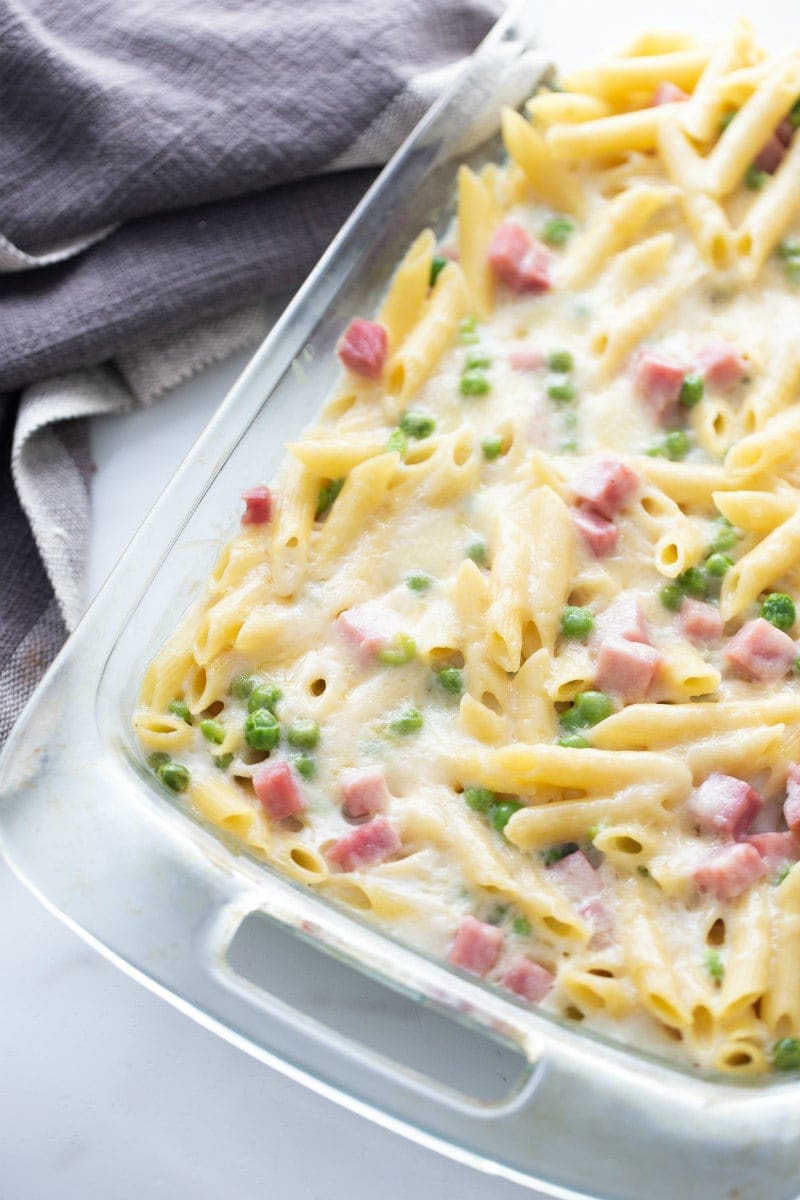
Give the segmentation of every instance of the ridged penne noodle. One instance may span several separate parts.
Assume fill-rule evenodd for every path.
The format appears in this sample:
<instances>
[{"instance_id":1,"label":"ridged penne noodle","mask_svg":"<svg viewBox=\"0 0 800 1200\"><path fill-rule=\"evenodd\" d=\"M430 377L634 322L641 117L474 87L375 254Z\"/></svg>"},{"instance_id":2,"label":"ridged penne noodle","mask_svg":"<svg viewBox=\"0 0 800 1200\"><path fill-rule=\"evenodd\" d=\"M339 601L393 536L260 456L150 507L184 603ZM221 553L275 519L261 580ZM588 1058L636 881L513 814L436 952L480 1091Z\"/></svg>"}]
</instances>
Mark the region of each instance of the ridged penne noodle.
<instances>
[{"instance_id":1,"label":"ridged penne noodle","mask_svg":"<svg viewBox=\"0 0 800 1200\"><path fill-rule=\"evenodd\" d=\"M770 584L777 580L800 561L800 512L797 512L773 530L760 542L741 558L727 573L724 579L720 596L720 613L727 620L742 613Z\"/></svg>"},{"instance_id":2,"label":"ridged penne noodle","mask_svg":"<svg viewBox=\"0 0 800 1200\"><path fill-rule=\"evenodd\" d=\"M790 693L765 698L757 707L748 701L668 705L642 703L630 705L592 729L592 745L608 750L675 746L714 734L763 724L800 723L800 697Z\"/></svg>"},{"instance_id":3,"label":"ridged penne noodle","mask_svg":"<svg viewBox=\"0 0 800 1200\"><path fill-rule=\"evenodd\" d=\"M610 201L590 228L577 241L567 261L566 272L568 285L575 287L584 285L617 253L631 242L640 230L657 212L673 202L676 194L673 189L662 186L636 184Z\"/></svg>"},{"instance_id":4,"label":"ridged penne noodle","mask_svg":"<svg viewBox=\"0 0 800 1200\"><path fill-rule=\"evenodd\" d=\"M480 318L486 318L492 310L494 299L495 281L488 262L488 250L492 235L501 215L496 199L484 182L467 167L461 166L458 176L458 203L459 263L464 277L471 310Z\"/></svg>"},{"instance_id":5,"label":"ridged penne noodle","mask_svg":"<svg viewBox=\"0 0 800 1200\"><path fill-rule=\"evenodd\" d=\"M452 338L460 318L466 314L468 300L467 289L463 274L457 264L449 263L441 273L435 287L424 304L418 320L390 359L387 368L387 388L390 396L403 404L417 391L435 368Z\"/></svg>"},{"instance_id":6,"label":"ridged penne noodle","mask_svg":"<svg viewBox=\"0 0 800 1200\"><path fill-rule=\"evenodd\" d=\"M435 236L431 230L424 230L413 243L394 274L390 288L378 315L378 319L387 331L390 352L395 352L400 347L421 317L429 291L432 262L436 245Z\"/></svg>"},{"instance_id":7,"label":"ridged penne noodle","mask_svg":"<svg viewBox=\"0 0 800 1200\"><path fill-rule=\"evenodd\" d=\"M521 116L513 110L505 108L502 115L502 129L505 146L510 156L522 170L528 184L544 201L558 209L579 215L583 208L581 192L577 182L563 165L559 163L544 138Z\"/></svg>"}]
</instances>

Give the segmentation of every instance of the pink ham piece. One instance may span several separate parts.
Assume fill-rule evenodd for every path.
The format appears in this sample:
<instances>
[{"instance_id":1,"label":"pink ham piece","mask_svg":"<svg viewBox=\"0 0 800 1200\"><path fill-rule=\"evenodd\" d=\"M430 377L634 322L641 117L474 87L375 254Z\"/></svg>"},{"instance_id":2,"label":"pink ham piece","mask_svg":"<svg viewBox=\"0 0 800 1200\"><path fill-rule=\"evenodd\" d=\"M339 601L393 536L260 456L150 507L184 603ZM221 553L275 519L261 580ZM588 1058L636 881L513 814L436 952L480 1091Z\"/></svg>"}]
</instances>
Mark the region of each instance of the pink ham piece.
<instances>
[{"instance_id":1,"label":"pink ham piece","mask_svg":"<svg viewBox=\"0 0 800 1200\"><path fill-rule=\"evenodd\" d=\"M602 558L614 553L618 544L619 531L613 523L592 509L584 509L578 508L573 513L573 522L584 543L595 558Z\"/></svg>"},{"instance_id":2,"label":"pink ham piece","mask_svg":"<svg viewBox=\"0 0 800 1200\"><path fill-rule=\"evenodd\" d=\"M787 775L786 788L787 795L783 808L784 818L790 831L800 835L800 764L791 764Z\"/></svg>"},{"instance_id":3,"label":"pink ham piece","mask_svg":"<svg viewBox=\"0 0 800 1200\"><path fill-rule=\"evenodd\" d=\"M338 777L343 800L343 811L347 817L356 818L373 815L384 810L389 796L383 771L379 768L349 768L342 771Z\"/></svg>"},{"instance_id":4,"label":"pink ham piece","mask_svg":"<svg viewBox=\"0 0 800 1200\"><path fill-rule=\"evenodd\" d=\"M716 772L708 776L693 793L686 805L686 810L696 824L706 831L726 837L738 839L747 831L763 806L763 798L746 781Z\"/></svg>"},{"instance_id":5,"label":"pink ham piece","mask_svg":"<svg viewBox=\"0 0 800 1200\"><path fill-rule=\"evenodd\" d=\"M661 654L652 646L631 642L617 636L610 636L603 641L598 652L595 681L598 688L617 697L625 704L640 702L645 698L658 673L662 660Z\"/></svg>"},{"instance_id":6,"label":"pink ham piece","mask_svg":"<svg viewBox=\"0 0 800 1200\"><path fill-rule=\"evenodd\" d=\"M651 107L660 106L666 104L685 101L689 99L689 94L677 85L669 81L662 81L657 87L651 101Z\"/></svg>"},{"instance_id":7,"label":"pink ham piece","mask_svg":"<svg viewBox=\"0 0 800 1200\"><path fill-rule=\"evenodd\" d=\"M369 822L356 828L353 832L337 840L325 853L328 860L343 871L350 872L371 867L385 861L398 853L401 848L401 841L395 829L384 816L378 816Z\"/></svg>"},{"instance_id":8,"label":"pink ham piece","mask_svg":"<svg viewBox=\"0 0 800 1200\"><path fill-rule=\"evenodd\" d=\"M366 378L377 379L381 376L388 353L388 337L386 329L381 324L359 318L351 321L338 343L337 352L342 363L349 370Z\"/></svg>"},{"instance_id":9,"label":"pink ham piece","mask_svg":"<svg viewBox=\"0 0 800 1200\"><path fill-rule=\"evenodd\" d=\"M379 651L389 646L400 629L399 617L379 601L368 601L363 604L346 610L340 614L335 623L335 628L348 643L355 648L364 659L375 658Z\"/></svg>"},{"instance_id":10,"label":"pink ham piece","mask_svg":"<svg viewBox=\"0 0 800 1200\"><path fill-rule=\"evenodd\" d=\"M545 356L541 351L530 348L520 347L509 352L508 357L509 365L515 370L521 372L530 372L541 368L545 362Z\"/></svg>"},{"instance_id":11,"label":"pink ham piece","mask_svg":"<svg viewBox=\"0 0 800 1200\"><path fill-rule=\"evenodd\" d=\"M552 987L554 980L554 975L544 967L528 958L520 958L513 961L505 972L502 982L505 987L524 999L532 1003L538 1003L545 997Z\"/></svg>"},{"instance_id":12,"label":"pink ham piece","mask_svg":"<svg viewBox=\"0 0 800 1200\"><path fill-rule=\"evenodd\" d=\"M797 839L793 833L788 831L768 832L752 835L745 839L747 844L754 846L762 859L767 870L771 872L790 862L796 862L800 856L800 846Z\"/></svg>"},{"instance_id":13,"label":"pink ham piece","mask_svg":"<svg viewBox=\"0 0 800 1200\"><path fill-rule=\"evenodd\" d=\"M722 389L730 387L738 383L747 375L749 365L734 346L720 338L714 338L699 349L696 355L696 366L707 384Z\"/></svg>"},{"instance_id":14,"label":"pink ham piece","mask_svg":"<svg viewBox=\"0 0 800 1200\"><path fill-rule=\"evenodd\" d=\"M471 916L467 916L460 923L454 942L448 955L448 962L484 977L496 964L504 944L504 934L496 927L481 921Z\"/></svg>"},{"instance_id":15,"label":"pink ham piece","mask_svg":"<svg viewBox=\"0 0 800 1200\"><path fill-rule=\"evenodd\" d=\"M306 803L301 791L298 779L290 765L284 761L267 761L253 772L252 781L255 793L264 811L272 820L277 821L299 814L306 808Z\"/></svg>"},{"instance_id":16,"label":"pink ham piece","mask_svg":"<svg viewBox=\"0 0 800 1200\"><path fill-rule=\"evenodd\" d=\"M650 638L638 597L635 592L628 591L620 594L596 620L595 631L597 640L601 641L610 636L615 636L631 642L650 644Z\"/></svg>"},{"instance_id":17,"label":"pink ham piece","mask_svg":"<svg viewBox=\"0 0 800 1200\"><path fill-rule=\"evenodd\" d=\"M638 474L620 461L612 458L600 458L591 463L580 475L573 486L577 499L606 518L611 519L619 512L638 489L640 482Z\"/></svg>"},{"instance_id":18,"label":"pink ham piece","mask_svg":"<svg viewBox=\"0 0 800 1200\"><path fill-rule=\"evenodd\" d=\"M713 605L691 598L686 597L683 601L680 611L679 618L680 627L684 635L691 640L706 643L714 641L720 638L723 632L723 623L718 609Z\"/></svg>"},{"instance_id":19,"label":"pink ham piece","mask_svg":"<svg viewBox=\"0 0 800 1200\"><path fill-rule=\"evenodd\" d=\"M746 679L761 682L775 681L785 674L791 667L797 655L795 643L788 635L763 618L759 617L746 623L729 642L725 650L725 656L736 671Z\"/></svg>"},{"instance_id":20,"label":"pink ham piece","mask_svg":"<svg viewBox=\"0 0 800 1200\"><path fill-rule=\"evenodd\" d=\"M775 134L784 147L788 147L794 135L795 130L791 123L788 119L784 119L778 125L775 130Z\"/></svg>"},{"instance_id":21,"label":"pink ham piece","mask_svg":"<svg viewBox=\"0 0 800 1200\"><path fill-rule=\"evenodd\" d=\"M551 285L549 270L551 257L544 245L532 239L525 229L517 222L509 221L500 225L492 237L488 251L489 264L497 279L515 293L537 292L549 289Z\"/></svg>"},{"instance_id":22,"label":"pink ham piece","mask_svg":"<svg viewBox=\"0 0 800 1200\"><path fill-rule=\"evenodd\" d=\"M786 147L776 131L770 137L759 152L753 162L754 167L771 175L777 170L785 155Z\"/></svg>"},{"instance_id":23,"label":"pink ham piece","mask_svg":"<svg viewBox=\"0 0 800 1200\"><path fill-rule=\"evenodd\" d=\"M562 858L547 868L549 877L559 883L570 900L579 903L598 895L603 888L596 871L584 853L578 850Z\"/></svg>"},{"instance_id":24,"label":"pink ham piece","mask_svg":"<svg viewBox=\"0 0 800 1200\"><path fill-rule=\"evenodd\" d=\"M712 893L719 900L731 900L741 894L763 877L766 872L765 865L755 846L742 842L721 846L709 852L695 869L693 877L699 891Z\"/></svg>"},{"instance_id":25,"label":"pink ham piece","mask_svg":"<svg viewBox=\"0 0 800 1200\"><path fill-rule=\"evenodd\" d=\"M645 401L655 419L664 424L668 423L675 415L686 370L684 366L674 360L648 352L643 352L638 357L634 371L634 389L638 397Z\"/></svg>"},{"instance_id":26,"label":"pink ham piece","mask_svg":"<svg viewBox=\"0 0 800 1200\"><path fill-rule=\"evenodd\" d=\"M271 519L272 513L272 500L271 493L268 487L261 485L247 490L242 494L242 498L245 502L246 508L241 520L243 525L268 523Z\"/></svg>"}]
</instances>

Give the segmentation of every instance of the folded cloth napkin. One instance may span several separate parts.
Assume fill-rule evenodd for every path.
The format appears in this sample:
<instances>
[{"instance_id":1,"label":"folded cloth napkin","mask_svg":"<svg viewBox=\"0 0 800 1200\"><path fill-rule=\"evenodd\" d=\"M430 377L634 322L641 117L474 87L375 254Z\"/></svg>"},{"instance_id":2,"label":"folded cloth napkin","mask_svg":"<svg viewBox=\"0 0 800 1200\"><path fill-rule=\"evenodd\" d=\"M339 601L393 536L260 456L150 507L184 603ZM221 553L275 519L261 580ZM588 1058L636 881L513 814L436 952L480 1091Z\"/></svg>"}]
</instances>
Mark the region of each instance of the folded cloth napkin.
<instances>
[{"instance_id":1,"label":"folded cloth napkin","mask_svg":"<svg viewBox=\"0 0 800 1200\"><path fill-rule=\"evenodd\" d=\"M0 517L5 555L0 591L0 744L30 691L81 613L90 470L85 417L149 401L194 371L259 338L264 330L263 300L298 285L374 176L374 169L391 154L498 16L503 0L376 0L364 6L341 0L92 0L0 0L0 463Z\"/></svg>"}]
</instances>

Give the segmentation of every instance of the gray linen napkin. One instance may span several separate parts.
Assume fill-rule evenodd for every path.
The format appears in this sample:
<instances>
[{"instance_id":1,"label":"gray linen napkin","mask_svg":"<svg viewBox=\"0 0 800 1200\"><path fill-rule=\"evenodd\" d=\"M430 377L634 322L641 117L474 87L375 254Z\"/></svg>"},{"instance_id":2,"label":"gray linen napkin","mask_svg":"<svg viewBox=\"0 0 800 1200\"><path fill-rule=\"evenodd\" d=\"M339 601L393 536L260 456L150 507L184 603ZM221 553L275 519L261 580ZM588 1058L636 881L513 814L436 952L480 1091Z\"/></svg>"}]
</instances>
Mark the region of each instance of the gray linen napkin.
<instances>
[{"instance_id":1,"label":"gray linen napkin","mask_svg":"<svg viewBox=\"0 0 800 1200\"><path fill-rule=\"evenodd\" d=\"M299 284L383 162L403 139L499 14L501 0L377 0L365 7L339 0L172 0L84 0L78 7L55 0L0 0L0 394L0 520L5 565L0 587L0 745L21 706L84 609L83 582L91 468L84 418L152 401L183 378L264 335L264 300Z\"/></svg>"}]
</instances>

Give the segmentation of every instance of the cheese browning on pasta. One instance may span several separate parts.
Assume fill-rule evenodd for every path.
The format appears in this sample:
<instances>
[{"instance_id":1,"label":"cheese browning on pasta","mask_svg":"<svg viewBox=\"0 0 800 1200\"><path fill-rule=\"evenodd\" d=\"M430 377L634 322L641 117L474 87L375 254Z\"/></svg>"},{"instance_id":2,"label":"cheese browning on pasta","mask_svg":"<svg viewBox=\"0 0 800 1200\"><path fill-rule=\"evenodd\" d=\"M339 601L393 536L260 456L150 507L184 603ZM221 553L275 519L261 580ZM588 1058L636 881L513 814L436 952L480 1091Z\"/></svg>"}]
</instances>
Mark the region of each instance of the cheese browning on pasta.
<instances>
[{"instance_id":1,"label":"cheese browning on pasta","mask_svg":"<svg viewBox=\"0 0 800 1200\"><path fill-rule=\"evenodd\" d=\"M800 687L795 599L800 588L800 355L796 335L800 275L800 52L766 58L742 22L717 46L648 33L626 52L503 114L506 163L459 171L457 219L442 240L425 230L409 249L375 318L353 320L338 345L345 376L270 487L252 480L240 530L221 554L200 604L148 667L134 724L157 777L207 819L288 874L517 998L632 1043L707 1069L747 1074L800 1063Z\"/></svg>"}]
</instances>

